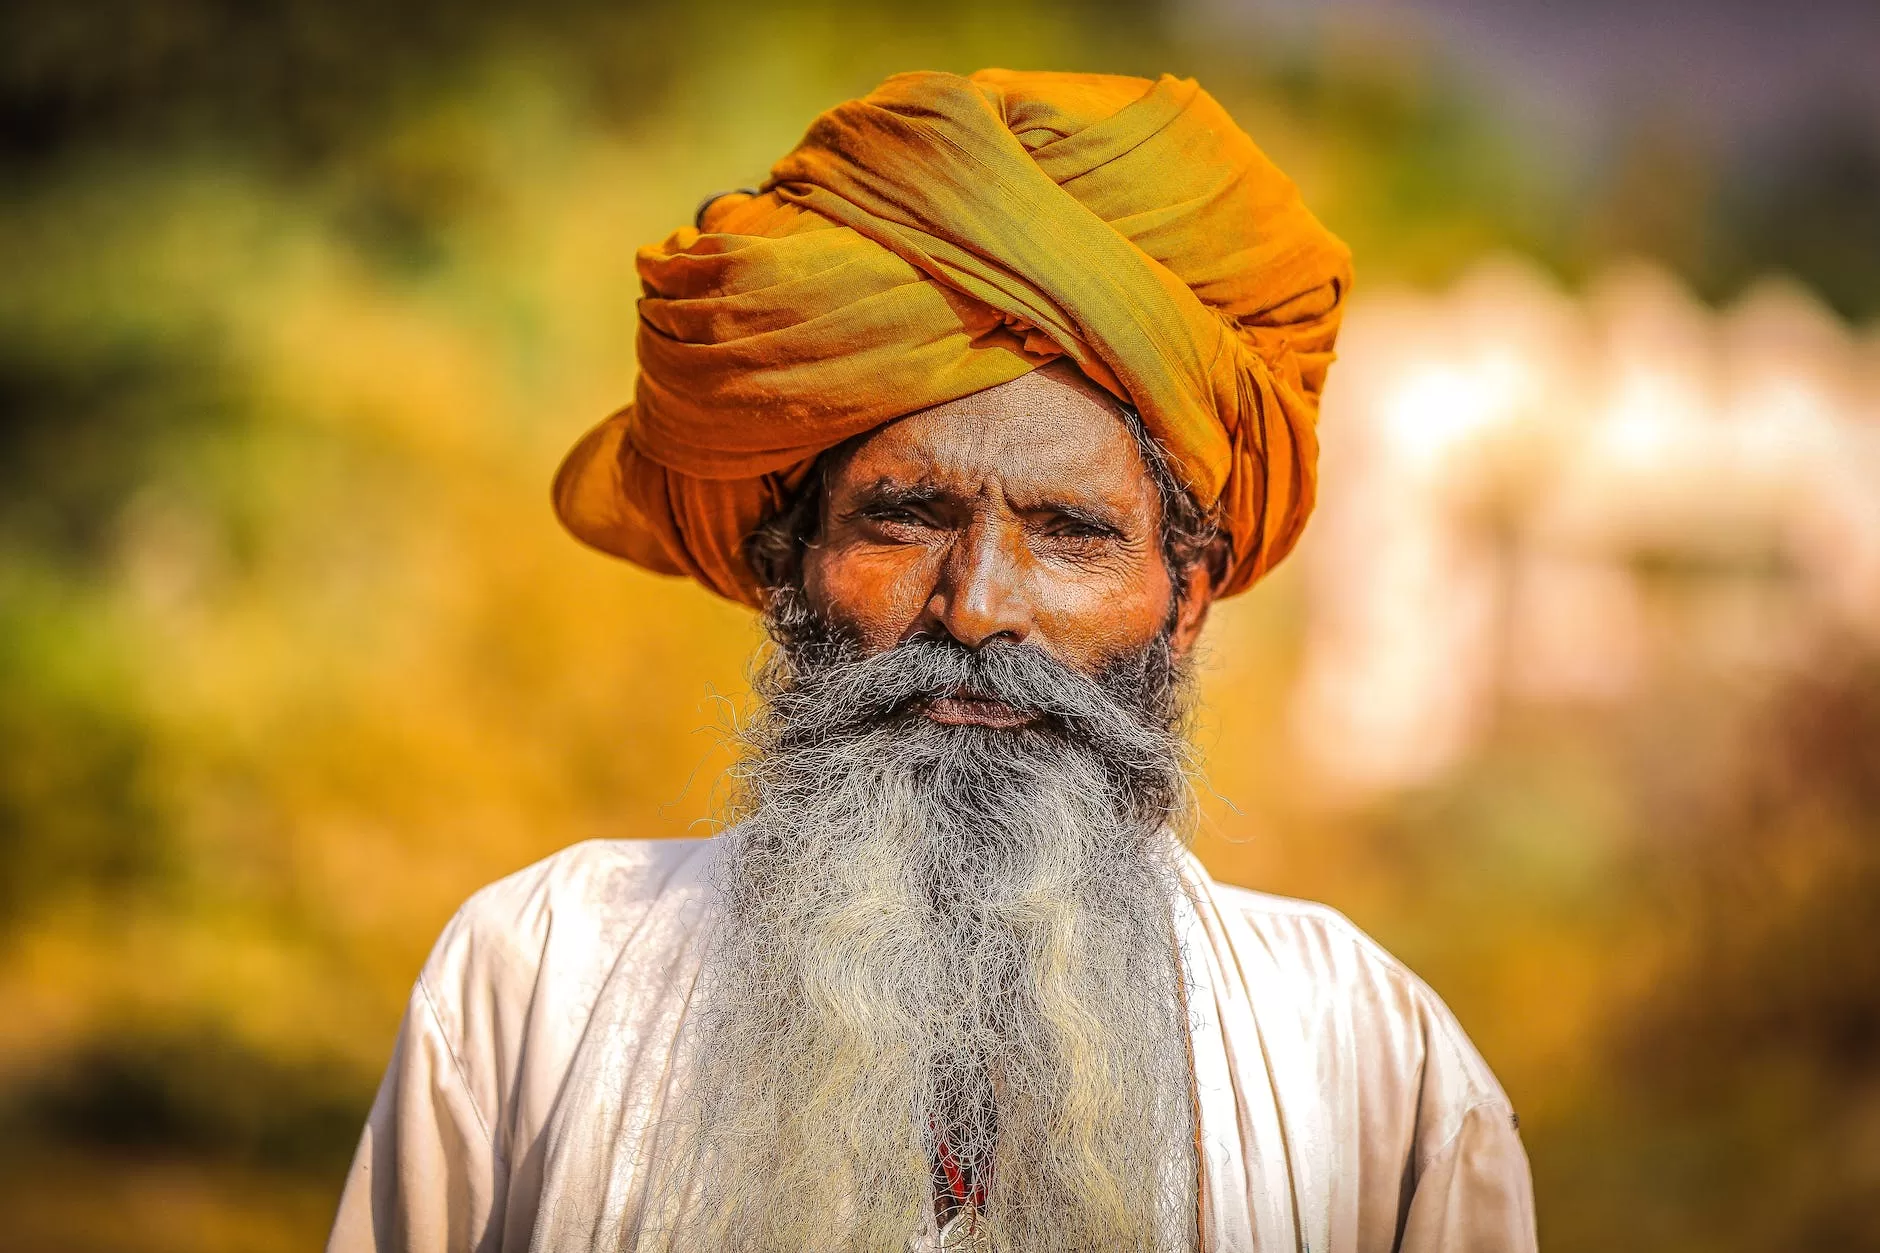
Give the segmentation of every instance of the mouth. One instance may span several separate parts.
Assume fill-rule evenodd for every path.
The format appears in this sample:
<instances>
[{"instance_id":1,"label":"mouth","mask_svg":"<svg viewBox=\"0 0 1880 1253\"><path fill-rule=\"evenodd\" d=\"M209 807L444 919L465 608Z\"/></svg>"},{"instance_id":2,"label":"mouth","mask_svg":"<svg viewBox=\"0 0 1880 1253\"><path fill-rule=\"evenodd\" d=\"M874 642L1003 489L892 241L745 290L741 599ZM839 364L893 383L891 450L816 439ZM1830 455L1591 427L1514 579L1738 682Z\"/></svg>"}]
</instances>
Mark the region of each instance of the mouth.
<instances>
[{"instance_id":1,"label":"mouth","mask_svg":"<svg viewBox=\"0 0 1880 1253\"><path fill-rule=\"evenodd\" d=\"M1002 701L967 691L957 691L947 696L930 699L922 708L922 713L932 721L945 725L968 725L1002 729L1012 729L1029 725L1037 721L1037 715L1016 709Z\"/></svg>"}]
</instances>

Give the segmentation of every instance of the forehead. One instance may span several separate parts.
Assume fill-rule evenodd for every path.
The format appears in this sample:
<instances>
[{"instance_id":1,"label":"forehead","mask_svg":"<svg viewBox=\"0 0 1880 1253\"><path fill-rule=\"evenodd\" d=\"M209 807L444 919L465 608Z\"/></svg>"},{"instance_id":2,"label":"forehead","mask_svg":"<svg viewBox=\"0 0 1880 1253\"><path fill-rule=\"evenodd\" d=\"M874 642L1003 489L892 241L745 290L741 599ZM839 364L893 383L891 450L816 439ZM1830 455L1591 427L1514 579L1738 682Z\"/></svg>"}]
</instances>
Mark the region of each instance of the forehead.
<instances>
[{"instance_id":1,"label":"forehead","mask_svg":"<svg viewBox=\"0 0 1880 1253\"><path fill-rule=\"evenodd\" d=\"M1073 370L1059 366L1037 370L1005 384L907 416L865 437L836 469L836 490L879 482L920 483L966 495L998 494L1019 507L1040 500L1087 500L1123 508L1146 507L1155 501L1155 489L1135 440L1110 397Z\"/></svg>"}]
</instances>

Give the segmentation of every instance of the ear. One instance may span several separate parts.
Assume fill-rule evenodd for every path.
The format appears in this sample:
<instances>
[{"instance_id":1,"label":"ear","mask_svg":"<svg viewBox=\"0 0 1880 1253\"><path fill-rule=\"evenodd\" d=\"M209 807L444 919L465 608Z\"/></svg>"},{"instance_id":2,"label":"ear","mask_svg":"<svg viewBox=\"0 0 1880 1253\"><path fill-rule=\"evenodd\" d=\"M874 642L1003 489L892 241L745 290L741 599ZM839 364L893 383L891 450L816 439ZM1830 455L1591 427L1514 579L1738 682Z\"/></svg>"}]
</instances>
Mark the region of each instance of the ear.
<instances>
[{"instance_id":1,"label":"ear","mask_svg":"<svg viewBox=\"0 0 1880 1253\"><path fill-rule=\"evenodd\" d=\"M1195 558L1189 564L1183 593L1176 605L1170 635L1170 644L1176 658L1185 658L1197 642L1215 595L1215 570L1219 567L1213 545Z\"/></svg>"}]
</instances>

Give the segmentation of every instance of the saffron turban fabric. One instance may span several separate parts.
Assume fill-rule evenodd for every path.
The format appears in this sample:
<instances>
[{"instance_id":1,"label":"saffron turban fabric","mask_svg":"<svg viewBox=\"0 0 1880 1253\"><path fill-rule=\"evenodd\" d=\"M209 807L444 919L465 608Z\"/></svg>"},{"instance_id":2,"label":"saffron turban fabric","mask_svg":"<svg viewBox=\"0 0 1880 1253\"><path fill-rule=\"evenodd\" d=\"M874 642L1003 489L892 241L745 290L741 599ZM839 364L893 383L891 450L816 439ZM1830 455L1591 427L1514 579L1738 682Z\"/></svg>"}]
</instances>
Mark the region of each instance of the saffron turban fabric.
<instances>
[{"instance_id":1,"label":"saffron turban fabric","mask_svg":"<svg viewBox=\"0 0 1880 1253\"><path fill-rule=\"evenodd\" d=\"M900 75L819 117L758 192L722 196L702 209L699 222L639 251L639 377L634 403L589 432L563 462L553 494L561 520L583 542L658 572L689 575L720 595L758 607L764 594L742 553L746 537L801 486L819 453L901 416L1009 381L1061 356L1137 410L1196 500L1218 511L1231 550L1221 595L1246 589L1294 546L1314 502L1317 411L1350 278L1349 250L1305 209L1296 188L1194 80L986 70L967 77L927 72Z\"/></svg>"}]
</instances>

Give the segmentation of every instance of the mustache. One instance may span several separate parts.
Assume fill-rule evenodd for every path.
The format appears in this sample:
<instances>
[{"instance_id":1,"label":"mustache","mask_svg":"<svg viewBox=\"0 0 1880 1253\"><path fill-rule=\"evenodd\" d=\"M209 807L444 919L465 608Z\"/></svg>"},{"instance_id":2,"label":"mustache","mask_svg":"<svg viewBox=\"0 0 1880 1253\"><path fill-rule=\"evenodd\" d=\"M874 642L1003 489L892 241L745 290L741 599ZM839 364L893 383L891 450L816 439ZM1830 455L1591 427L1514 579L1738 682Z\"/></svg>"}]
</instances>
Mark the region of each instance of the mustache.
<instances>
[{"instance_id":1,"label":"mustache","mask_svg":"<svg viewBox=\"0 0 1880 1253\"><path fill-rule=\"evenodd\" d=\"M1082 672L1034 645L999 639L972 649L949 637L915 636L886 651L866 656L851 644L825 634L818 640L785 645L786 664L761 683L776 715L772 725L790 728L790 738L850 738L917 718L926 703L953 696L995 701L1032 720L1032 726L993 732L1006 735L1047 734L1101 748L1121 762L1147 761L1163 751L1182 723L1184 678L1164 634L1137 652L1115 659L1095 673ZM788 741L772 747L797 747Z\"/></svg>"}]
</instances>

